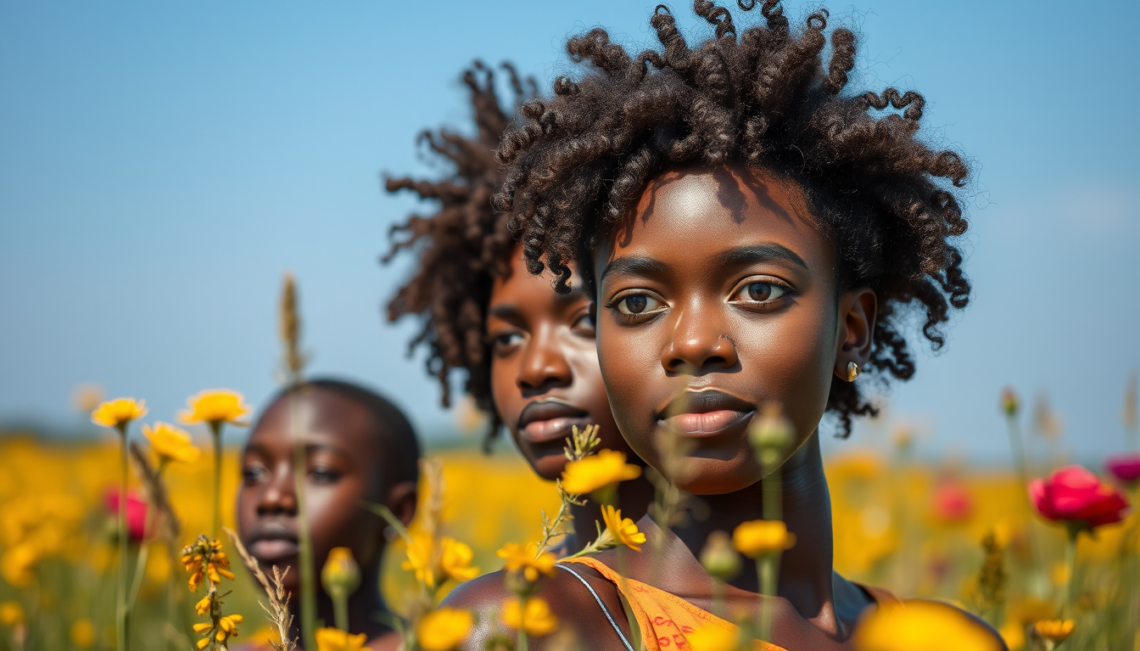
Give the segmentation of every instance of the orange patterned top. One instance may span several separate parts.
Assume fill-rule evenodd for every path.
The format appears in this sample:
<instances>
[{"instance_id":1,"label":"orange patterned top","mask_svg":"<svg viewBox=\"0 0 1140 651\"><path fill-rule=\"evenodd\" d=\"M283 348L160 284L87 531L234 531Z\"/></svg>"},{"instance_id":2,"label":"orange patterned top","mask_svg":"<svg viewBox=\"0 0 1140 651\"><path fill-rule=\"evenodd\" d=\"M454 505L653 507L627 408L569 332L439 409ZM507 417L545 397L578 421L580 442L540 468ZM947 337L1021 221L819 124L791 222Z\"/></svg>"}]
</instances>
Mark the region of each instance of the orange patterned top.
<instances>
[{"instance_id":1,"label":"orange patterned top","mask_svg":"<svg viewBox=\"0 0 1140 651\"><path fill-rule=\"evenodd\" d=\"M622 577L610 567L594 558L581 557L561 562L583 564L593 569L614 584L627 601L641 630L646 651L690 650L688 636L700 629L712 628L735 634L739 629L736 625L699 608L679 597L639 581ZM877 603L896 602L899 600L884 589L863 587ZM781 647L757 639L753 647L755 651L787 651Z\"/></svg>"}]
</instances>

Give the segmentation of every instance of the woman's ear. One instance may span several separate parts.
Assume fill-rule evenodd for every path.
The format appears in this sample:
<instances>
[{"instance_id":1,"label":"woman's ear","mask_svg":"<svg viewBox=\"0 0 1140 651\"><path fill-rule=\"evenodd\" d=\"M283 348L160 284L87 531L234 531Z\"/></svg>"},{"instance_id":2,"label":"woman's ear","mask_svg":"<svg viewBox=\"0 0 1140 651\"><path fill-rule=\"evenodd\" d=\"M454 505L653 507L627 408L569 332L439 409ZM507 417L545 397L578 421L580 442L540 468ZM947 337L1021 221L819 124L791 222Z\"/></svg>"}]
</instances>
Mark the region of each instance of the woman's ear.
<instances>
[{"instance_id":1,"label":"woman's ear","mask_svg":"<svg viewBox=\"0 0 1140 651\"><path fill-rule=\"evenodd\" d=\"M406 526L411 522L415 514L417 503L417 488L414 482L407 481L398 483L390 488L385 502L390 511L395 515L398 520Z\"/></svg>"},{"instance_id":2,"label":"woman's ear","mask_svg":"<svg viewBox=\"0 0 1140 651\"><path fill-rule=\"evenodd\" d=\"M862 368L870 358L877 312L877 297L873 290L867 287L861 287L844 292L840 298L838 308L838 343L833 371L838 378L848 381L853 381L858 372L851 373L851 363L855 364L858 368Z\"/></svg>"}]
</instances>

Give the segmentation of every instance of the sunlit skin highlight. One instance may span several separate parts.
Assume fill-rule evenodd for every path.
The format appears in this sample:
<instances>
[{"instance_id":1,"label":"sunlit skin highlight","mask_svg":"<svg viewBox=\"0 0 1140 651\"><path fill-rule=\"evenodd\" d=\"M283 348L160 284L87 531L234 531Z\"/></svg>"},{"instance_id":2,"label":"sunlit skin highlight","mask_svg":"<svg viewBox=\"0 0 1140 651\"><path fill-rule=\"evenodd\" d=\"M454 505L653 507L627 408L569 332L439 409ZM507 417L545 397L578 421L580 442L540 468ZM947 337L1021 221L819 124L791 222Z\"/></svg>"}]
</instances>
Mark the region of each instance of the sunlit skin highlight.
<instances>
[{"instance_id":1,"label":"sunlit skin highlight","mask_svg":"<svg viewBox=\"0 0 1140 651\"><path fill-rule=\"evenodd\" d=\"M315 566L319 571L333 547L349 547L361 568L362 584L349 600L349 621L353 633L367 633L370 649L397 649L400 637L374 617L388 610L379 592L380 567L385 545L384 523L379 517L360 508L361 501L385 503L404 523L411 522L415 507L415 486L407 481L388 487L381 461L386 451L374 430L373 415L362 405L342 395L322 389L309 389L296 396L292 406L289 399L278 399L266 411L251 434L243 458L243 483L237 499L238 525L242 541L269 575L273 565L290 569L284 583L292 595L290 607L298 606L297 507L294 484L292 412L297 414L302 427L307 463L305 495ZM328 623L334 620L332 600L319 590L317 615Z\"/></svg>"},{"instance_id":2,"label":"sunlit skin highlight","mask_svg":"<svg viewBox=\"0 0 1140 651\"><path fill-rule=\"evenodd\" d=\"M601 447L633 454L614 421L599 367L592 310L593 298L576 282L571 293L562 295L553 292L549 277L532 275L526 270L520 247L515 247L510 256L509 273L494 279L487 311L486 329L491 345L491 375L494 406L522 455L539 476L551 482L561 475L567 461L563 451L572 427L597 424ZM643 514L652 495L652 487L642 478L619 486L619 502L628 513ZM576 539L569 545L572 549L595 537L596 506L575 510Z\"/></svg>"}]
</instances>

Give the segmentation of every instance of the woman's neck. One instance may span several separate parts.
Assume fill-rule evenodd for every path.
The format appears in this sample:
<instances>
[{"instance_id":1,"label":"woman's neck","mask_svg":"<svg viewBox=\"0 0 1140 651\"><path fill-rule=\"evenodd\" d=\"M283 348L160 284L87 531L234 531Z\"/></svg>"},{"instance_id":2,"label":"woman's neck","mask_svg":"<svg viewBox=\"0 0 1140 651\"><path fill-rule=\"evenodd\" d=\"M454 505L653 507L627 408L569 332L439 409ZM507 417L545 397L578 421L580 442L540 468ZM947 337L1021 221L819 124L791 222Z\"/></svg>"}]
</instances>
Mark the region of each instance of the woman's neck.
<instances>
[{"instance_id":1,"label":"woman's neck","mask_svg":"<svg viewBox=\"0 0 1140 651\"><path fill-rule=\"evenodd\" d=\"M788 600L801 614L810 617L826 609L833 599L833 544L829 493L824 472L817 433L801 446L781 468L782 519L796 538L796 545L782 555L777 594ZM666 559L663 565L675 568L685 567L688 571L662 573L656 582L658 587L670 592L694 594L710 583L696 561L713 531L723 531L730 534L743 522L763 519L763 500L764 484L763 480L744 490L728 494L694 497L705 503L707 516L702 519L692 518L672 529L675 536L667 536L662 548ZM744 568L729 585L751 593L760 592L755 565L746 558Z\"/></svg>"},{"instance_id":2,"label":"woman's neck","mask_svg":"<svg viewBox=\"0 0 1140 651\"><path fill-rule=\"evenodd\" d=\"M655 489L643 473L639 478L619 484L617 494L617 507L621 510L622 518L629 518L636 522L646 513L655 496ZM595 540L598 534L597 523L602 522L599 504L587 499L583 505L575 505L571 507L572 522L574 538L567 547L567 553L572 554L578 552L587 544Z\"/></svg>"}]
</instances>

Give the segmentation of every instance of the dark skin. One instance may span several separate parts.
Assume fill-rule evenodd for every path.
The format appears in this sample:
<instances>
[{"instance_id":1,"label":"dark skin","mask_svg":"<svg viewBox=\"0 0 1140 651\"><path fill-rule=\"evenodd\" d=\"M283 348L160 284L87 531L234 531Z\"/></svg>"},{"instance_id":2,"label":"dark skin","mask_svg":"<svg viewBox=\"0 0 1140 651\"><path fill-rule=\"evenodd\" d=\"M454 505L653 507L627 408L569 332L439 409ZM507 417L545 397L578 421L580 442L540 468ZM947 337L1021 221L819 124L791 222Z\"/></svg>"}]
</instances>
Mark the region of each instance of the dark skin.
<instances>
[{"instance_id":1,"label":"dark skin","mask_svg":"<svg viewBox=\"0 0 1140 651\"><path fill-rule=\"evenodd\" d=\"M561 295L552 291L550 278L527 273L520 246L511 252L509 274L495 279L492 289L486 323L487 334L492 343L492 390L495 406L519 450L538 476L551 482L560 476L567 462L563 451L573 426L599 425L600 447L625 452L634 463L640 463L621 436L613 418L600 371L596 346L592 299L577 282L569 294ZM644 514L653 495L653 488L644 477L620 485L618 502L624 514L635 519ZM575 534L566 546L571 553L597 536L595 521L600 519L596 504L573 508Z\"/></svg>"},{"instance_id":2,"label":"dark skin","mask_svg":"<svg viewBox=\"0 0 1140 651\"><path fill-rule=\"evenodd\" d=\"M311 388L296 396L294 406L304 427L307 464L305 498L315 571L318 575L333 547L349 547L361 569L361 585L348 601L350 633L366 633L370 650L397 650L400 637L377 618L389 612L380 592L379 579L385 544L385 525L381 518L361 508L362 501L386 504L405 525L414 518L417 487L410 481L388 486L383 475L384 444L377 432L373 416L365 406L335 392ZM243 459L243 482L237 501L238 525L242 541L270 577L273 565L289 570L285 580L295 618L294 635L299 636L299 571L297 551L297 505L294 476L290 399L278 400L267 409L251 434ZM318 617L328 626L334 625L333 601L318 586Z\"/></svg>"},{"instance_id":3,"label":"dark skin","mask_svg":"<svg viewBox=\"0 0 1140 651\"><path fill-rule=\"evenodd\" d=\"M763 475L746 436L764 404L778 403L798 433L781 462L783 520L799 542L782 556L776 597L761 598L754 563L748 562L725 591L729 604L753 609L762 598L774 613L771 642L787 649L848 649L857 618L874 603L866 591L834 573L830 503L818 440L818 423L823 416L833 375L845 379L848 362L863 365L869 357L877 306L875 293L866 287L844 288L837 283L834 249L806 208L797 184L767 173L736 168L693 168L670 171L649 182L630 221L604 238L596 254L598 355L617 424L631 448L656 469L665 471L657 445L668 426L692 446L668 478L706 504L708 515L663 532L646 516L637 523L651 540L663 535L663 572L652 575L649 544L641 554L625 550L626 575L679 596L705 611L713 610L713 582L696 559L713 531L731 532L741 523L762 518ZM587 648L620 649L621 644L587 590L561 571L539 588L565 626L575 630ZM509 595L493 574L465 585L448 597L450 602L477 610L497 607ZM614 586L583 566L593 586L624 630L629 630ZM466 648L476 649L491 631L484 627ZM597 556L610 567L618 567L614 551ZM531 648L545 648L541 638Z\"/></svg>"}]
</instances>

